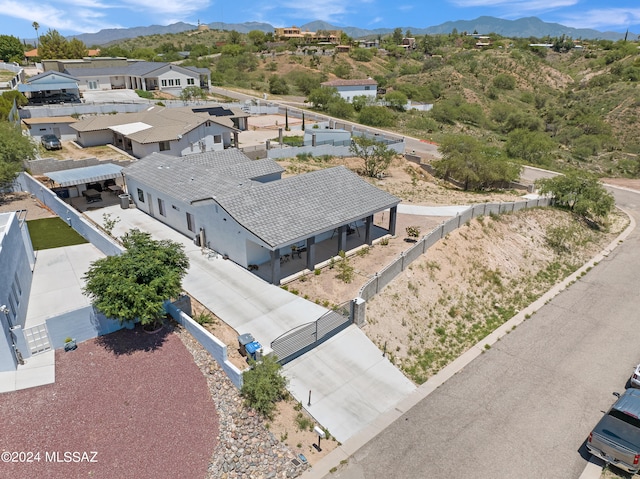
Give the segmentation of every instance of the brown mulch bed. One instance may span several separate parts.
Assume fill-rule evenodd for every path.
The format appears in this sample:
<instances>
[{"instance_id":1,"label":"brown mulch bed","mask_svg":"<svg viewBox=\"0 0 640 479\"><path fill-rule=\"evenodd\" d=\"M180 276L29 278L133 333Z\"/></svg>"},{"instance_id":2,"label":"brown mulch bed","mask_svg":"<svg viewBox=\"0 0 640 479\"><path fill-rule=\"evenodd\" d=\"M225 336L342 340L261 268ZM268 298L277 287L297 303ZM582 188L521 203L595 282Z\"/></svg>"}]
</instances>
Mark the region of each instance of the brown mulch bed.
<instances>
[{"instance_id":1,"label":"brown mulch bed","mask_svg":"<svg viewBox=\"0 0 640 479\"><path fill-rule=\"evenodd\" d=\"M79 344L77 350L69 352L56 351L56 380L54 384L0 395L0 451L28 451L40 453L39 461L28 463L0 463L0 477L68 478L73 477L120 478L204 478L218 440L218 417L205 378L178 336L167 326L155 334L144 333L138 324L134 330L124 330ZM75 462L72 454L70 462L64 462L64 452L85 452L97 462ZM47 453L57 453L56 462L47 461Z\"/></svg>"}]
</instances>

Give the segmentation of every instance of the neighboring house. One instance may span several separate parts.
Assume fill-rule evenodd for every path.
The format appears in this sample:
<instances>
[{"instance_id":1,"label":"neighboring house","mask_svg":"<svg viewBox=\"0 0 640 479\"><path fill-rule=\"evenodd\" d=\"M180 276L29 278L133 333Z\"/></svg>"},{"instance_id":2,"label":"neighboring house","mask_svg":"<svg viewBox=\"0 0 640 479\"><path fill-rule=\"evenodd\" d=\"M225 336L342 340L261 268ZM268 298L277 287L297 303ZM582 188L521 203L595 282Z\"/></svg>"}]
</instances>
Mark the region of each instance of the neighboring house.
<instances>
[{"instance_id":1,"label":"neighboring house","mask_svg":"<svg viewBox=\"0 0 640 479\"><path fill-rule=\"evenodd\" d=\"M235 127L231 116L215 117L204 111L196 112L191 108L167 108L154 106L140 112L89 117L70 125L77 133L76 141L83 147L111 144L140 159L155 152L159 152L174 156L180 156L193 153L222 150L231 146L233 136L233 144L237 146L239 129Z\"/></svg>"},{"instance_id":2,"label":"neighboring house","mask_svg":"<svg viewBox=\"0 0 640 479\"><path fill-rule=\"evenodd\" d=\"M67 95L70 97L79 98L80 94L79 89L78 80L69 74L51 71L47 71L31 77L24 83L19 84L17 89L27 97L31 102L38 101L46 102L50 98L60 99L60 95Z\"/></svg>"},{"instance_id":3,"label":"neighboring house","mask_svg":"<svg viewBox=\"0 0 640 479\"><path fill-rule=\"evenodd\" d=\"M52 134L62 140L76 140L76 131L70 126L79 120L70 116L58 116L56 117L26 118L22 119L22 123L26 126L31 136L36 139L39 140L41 136L48 134Z\"/></svg>"},{"instance_id":4,"label":"neighboring house","mask_svg":"<svg viewBox=\"0 0 640 479\"><path fill-rule=\"evenodd\" d=\"M377 91L377 82L370 78L366 79L359 79L355 80L345 79L340 79L328 81L321 83L321 86L335 88L343 99L349 102L351 102L355 96L366 96L374 100L376 99Z\"/></svg>"},{"instance_id":5,"label":"neighboring house","mask_svg":"<svg viewBox=\"0 0 640 479\"><path fill-rule=\"evenodd\" d=\"M401 43L400 46L406 50L414 50L417 48L416 39L412 37L406 37L404 38L403 38Z\"/></svg>"},{"instance_id":6,"label":"neighboring house","mask_svg":"<svg viewBox=\"0 0 640 479\"><path fill-rule=\"evenodd\" d=\"M46 60L42 62L45 71L54 71L64 72L77 79L81 91L92 90L137 89L147 91L162 91L178 97L184 88L195 86L207 90L211 87L209 68L184 67L164 62L150 62L138 60L129 60L125 58L86 58L81 60Z\"/></svg>"},{"instance_id":7,"label":"neighboring house","mask_svg":"<svg viewBox=\"0 0 640 479\"><path fill-rule=\"evenodd\" d=\"M18 85L24 81L25 75L24 69L16 63L8 63L0 60L0 70L6 71L13 75L11 79L5 82L0 82L0 91L7 90L12 90L16 89Z\"/></svg>"},{"instance_id":8,"label":"neighboring house","mask_svg":"<svg viewBox=\"0 0 640 479\"><path fill-rule=\"evenodd\" d=\"M154 153L123 169L128 191L138 208L182 233L193 237L195 241L224 255L243 267L261 265L261 271L268 270L271 283L280 284L280 258L291 253L293 245L303 245L306 250L306 268L313 270L315 266L315 247L317 243L335 237L336 244L335 254L346 249L346 236L351 224L365 225L365 244L372 244L373 214L389 209L389 233L395 234L396 212L400 199L373 186L345 167L335 167L281 179L282 168L270 159L251 160L236 149L177 158Z\"/></svg>"},{"instance_id":9,"label":"neighboring house","mask_svg":"<svg viewBox=\"0 0 640 479\"><path fill-rule=\"evenodd\" d=\"M0 330L0 371L15 371L19 362L16 349L18 338L23 336L20 329L24 327L27 311L28 301L31 289L32 274L35 258L31 242L24 217L19 217L17 213L0 213L0 272L0 322L2 326Z\"/></svg>"},{"instance_id":10,"label":"neighboring house","mask_svg":"<svg viewBox=\"0 0 640 479\"><path fill-rule=\"evenodd\" d=\"M339 44L342 34L342 30L320 30L316 32L306 31L301 30L299 27L293 26L291 27L275 28L274 37L280 40L285 41L292 39L301 41L305 43L322 43Z\"/></svg>"}]
</instances>

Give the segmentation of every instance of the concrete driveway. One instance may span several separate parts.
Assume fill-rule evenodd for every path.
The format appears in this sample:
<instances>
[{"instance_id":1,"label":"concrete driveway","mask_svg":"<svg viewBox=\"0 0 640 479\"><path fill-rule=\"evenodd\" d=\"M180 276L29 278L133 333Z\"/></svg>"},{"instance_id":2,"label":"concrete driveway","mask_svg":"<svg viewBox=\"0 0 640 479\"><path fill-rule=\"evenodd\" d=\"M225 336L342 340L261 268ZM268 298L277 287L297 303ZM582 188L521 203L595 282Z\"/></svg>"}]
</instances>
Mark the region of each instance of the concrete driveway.
<instances>
[{"instance_id":1,"label":"concrete driveway","mask_svg":"<svg viewBox=\"0 0 640 479\"><path fill-rule=\"evenodd\" d=\"M289 379L289 390L305 407L308 412L334 436L342 443L362 430L414 391L417 387L401 373L384 357L380 351L357 326L352 325L310 352L292 361L284 366L285 374ZM308 405L309 391L311 391L311 406Z\"/></svg>"},{"instance_id":2,"label":"concrete driveway","mask_svg":"<svg viewBox=\"0 0 640 479\"><path fill-rule=\"evenodd\" d=\"M286 365L285 371L290 383L290 390L294 397L305 406L316 420L325 427L340 441L345 441L360 431L415 389L414 385L382 355L380 351L358 327L351 326L330 340ZM270 342L293 328L316 320L329 310L268 283L232 262L218 258L207 258L190 239L135 208L122 210L118 205L89 211L85 214L101 225L104 212L120 219L112 233L119 237L134 227L151 233L154 238L172 240L184 245L191 265L183 282L183 288L233 328L240 334L251 333L269 353ZM311 407L307 407L309 389L313 395Z\"/></svg>"}]
</instances>

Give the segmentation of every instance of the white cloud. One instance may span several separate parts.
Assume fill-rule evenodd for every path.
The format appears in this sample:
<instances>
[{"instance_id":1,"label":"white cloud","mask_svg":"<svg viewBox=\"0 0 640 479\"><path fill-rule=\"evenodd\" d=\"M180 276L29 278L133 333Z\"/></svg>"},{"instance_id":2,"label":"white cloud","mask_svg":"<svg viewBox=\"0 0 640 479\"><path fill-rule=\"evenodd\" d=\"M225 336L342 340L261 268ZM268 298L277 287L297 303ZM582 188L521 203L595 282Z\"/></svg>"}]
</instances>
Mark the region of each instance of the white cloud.
<instances>
[{"instance_id":1,"label":"white cloud","mask_svg":"<svg viewBox=\"0 0 640 479\"><path fill-rule=\"evenodd\" d=\"M610 28L623 28L640 23L640 8L612 8L608 9L594 9L580 12L573 15L569 14L565 15L559 22L567 26L578 28L590 28L600 30Z\"/></svg>"},{"instance_id":2,"label":"white cloud","mask_svg":"<svg viewBox=\"0 0 640 479\"><path fill-rule=\"evenodd\" d=\"M180 19L188 18L193 13L204 10L210 6L209 0L182 0L178 1L172 0L129 0L127 1L113 5L118 8L147 12L150 17L156 18L164 16L171 16Z\"/></svg>"}]
</instances>

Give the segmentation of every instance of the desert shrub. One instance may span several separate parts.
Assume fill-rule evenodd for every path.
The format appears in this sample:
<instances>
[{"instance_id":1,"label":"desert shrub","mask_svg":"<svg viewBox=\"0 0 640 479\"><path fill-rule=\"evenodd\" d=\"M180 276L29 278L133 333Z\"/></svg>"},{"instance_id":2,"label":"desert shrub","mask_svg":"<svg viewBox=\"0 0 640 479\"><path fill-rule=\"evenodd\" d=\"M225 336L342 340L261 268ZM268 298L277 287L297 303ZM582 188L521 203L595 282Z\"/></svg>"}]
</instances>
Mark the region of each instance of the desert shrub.
<instances>
[{"instance_id":1,"label":"desert shrub","mask_svg":"<svg viewBox=\"0 0 640 479\"><path fill-rule=\"evenodd\" d=\"M287 379L282 375L281 366L277 361L276 357L272 355L268 355L263 358L261 362L251 362L251 368L243 373L243 386L241 390L241 394L245 399L246 403L267 418L272 419L276 402L286 397L287 391L286 392Z\"/></svg>"}]
</instances>

